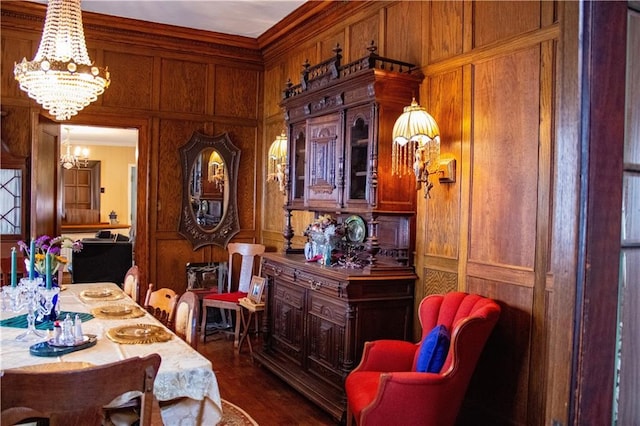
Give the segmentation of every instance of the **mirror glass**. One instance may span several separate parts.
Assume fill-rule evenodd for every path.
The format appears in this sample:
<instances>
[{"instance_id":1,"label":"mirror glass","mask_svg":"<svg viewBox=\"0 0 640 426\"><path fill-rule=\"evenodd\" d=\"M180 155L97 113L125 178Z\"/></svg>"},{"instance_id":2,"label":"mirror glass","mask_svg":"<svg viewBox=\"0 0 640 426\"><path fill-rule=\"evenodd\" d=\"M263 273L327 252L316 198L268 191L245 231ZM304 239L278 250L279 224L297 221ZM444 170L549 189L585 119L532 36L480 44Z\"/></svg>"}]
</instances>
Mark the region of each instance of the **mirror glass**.
<instances>
[{"instance_id":1,"label":"mirror glass","mask_svg":"<svg viewBox=\"0 0 640 426\"><path fill-rule=\"evenodd\" d=\"M226 206L229 192L226 188L228 180L227 168L219 152L213 148L205 148L198 156L193 166L191 174L191 191L190 195L191 199L191 205L198 225L205 230L215 229L219 224L226 210Z\"/></svg>"},{"instance_id":2,"label":"mirror glass","mask_svg":"<svg viewBox=\"0 0 640 426\"><path fill-rule=\"evenodd\" d=\"M194 250L202 246L212 244L224 247L239 230L236 195L236 186L240 155L240 150L235 147L226 133L218 136L210 136L195 131L191 138L180 150L183 178L183 202L180 220L179 233L192 242Z\"/></svg>"}]
</instances>

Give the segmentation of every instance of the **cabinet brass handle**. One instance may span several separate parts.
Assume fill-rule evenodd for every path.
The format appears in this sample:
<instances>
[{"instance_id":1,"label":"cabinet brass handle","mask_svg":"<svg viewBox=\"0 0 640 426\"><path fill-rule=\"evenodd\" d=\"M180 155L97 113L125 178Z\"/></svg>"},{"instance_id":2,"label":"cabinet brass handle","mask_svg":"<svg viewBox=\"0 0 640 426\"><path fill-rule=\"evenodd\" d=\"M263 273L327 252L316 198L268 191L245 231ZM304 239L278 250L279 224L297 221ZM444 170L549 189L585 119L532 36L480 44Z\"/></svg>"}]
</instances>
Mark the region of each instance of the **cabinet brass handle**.
<instances>
[{"instance_id":1,"label":"cabinet brass handle","mask_svg":"<svg viewBox=\"0 0 640 426\"><path fill-rule=\"evenodd\" d=\"M322 282L312 280L312 279L309 280L310 288L313 290L317 290L321 288L322 286Z\"/></svg>"}]
</instances>

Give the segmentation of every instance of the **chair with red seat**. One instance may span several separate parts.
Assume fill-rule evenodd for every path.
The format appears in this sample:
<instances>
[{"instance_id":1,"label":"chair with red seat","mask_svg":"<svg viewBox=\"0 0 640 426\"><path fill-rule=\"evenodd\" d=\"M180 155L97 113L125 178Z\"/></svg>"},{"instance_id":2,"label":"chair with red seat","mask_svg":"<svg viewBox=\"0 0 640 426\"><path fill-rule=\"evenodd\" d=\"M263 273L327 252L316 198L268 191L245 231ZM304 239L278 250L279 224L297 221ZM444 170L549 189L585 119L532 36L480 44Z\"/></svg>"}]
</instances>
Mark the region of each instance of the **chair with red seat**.
<instances>
[{"instance_id":1,"label":"chair with red seat","mask_svg":"<svg viewBox=\"0 0 640 426\"><path fill-rule=\"evenodd\" d=\"M230 243L226 246L229 253L227 284L226 292L209 294L205 296L202 301L201 341L205 343L207 319L207 308L218 308L222 310L235 311L235 317L234 347L238 348L240 333L240 320L239 315L241 308L239 304L239 300L247 296L251 281L252 275L260 275L261 265L259 257L265 252L265 246L261 244L241 243ZM236 290L232 292L232 286L238 265L234 268L234 261L237 257L241 258Z\"/></svg>"},{"instance_id":2,"label":"chair with red seat","mask_svg":"<svg viewBox=\"0 0 640 426\"><path fill-rule=\"evenodd\" d=\"M347 399L347 425L351 425L354 417L358 425L416 424L438 426L454 425L467 388L483 348L500 315L500 306L493 300L477 295L458 292L454 292L444 295L432 295L423 299L418 309L422 332L422 341L416 344L404 341L382 340L366 343L360 364L347 376L345 383ZM438 349L442 350L441 362L431 364L438 356ZM429 345L437 341L433 347Z\"/></svg>"}]
</instances>

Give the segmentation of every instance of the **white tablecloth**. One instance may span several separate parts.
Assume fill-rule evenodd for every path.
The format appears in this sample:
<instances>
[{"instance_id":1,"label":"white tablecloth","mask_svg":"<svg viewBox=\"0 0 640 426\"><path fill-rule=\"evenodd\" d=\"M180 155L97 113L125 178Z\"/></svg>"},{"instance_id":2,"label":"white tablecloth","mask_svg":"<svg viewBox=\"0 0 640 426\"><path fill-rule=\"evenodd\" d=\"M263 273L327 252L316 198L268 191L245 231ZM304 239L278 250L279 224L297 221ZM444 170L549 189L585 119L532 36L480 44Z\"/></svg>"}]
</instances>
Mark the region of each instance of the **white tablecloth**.
<instances>
[{"instance_id":1,"label":"white tablecloth","mask_svg":"<svg viewBox=\"0 0 640 426\"><path fill-rule=\"evenodd\" d=\"M0 369L6 369L55 362L88 362L96 365L109 363L132 357L158 353L162 359L154 387L154 394L159 401L170 401L178 398L176 403L163 405L161 414L165 425L216 425L221 418L221 400L217 381L212 369L211 362L200 354L176 335L169 342L145 344L119 344L112 341L105 334L110 329L124 324L141 323L162 325L148 313L143 317L131 319L106 319L94 318L82 324L84 334L96 334L99 342L93 347L58 357L37 357L29 354L29 348L33 343L15 341L16 336L26 330L17 328L0 327ZM116 301L88 301L80 297L80 293L87 289L106 288L119 290L118 286L112 283L95 283L93 284L72 284L64 286L65 290L60 293L61 310L66 311L89 313L92 308L111 303L134 303L127 295ZM1 312L0 318L4 319L25 313Z\"/></svg>"}]
</instances>

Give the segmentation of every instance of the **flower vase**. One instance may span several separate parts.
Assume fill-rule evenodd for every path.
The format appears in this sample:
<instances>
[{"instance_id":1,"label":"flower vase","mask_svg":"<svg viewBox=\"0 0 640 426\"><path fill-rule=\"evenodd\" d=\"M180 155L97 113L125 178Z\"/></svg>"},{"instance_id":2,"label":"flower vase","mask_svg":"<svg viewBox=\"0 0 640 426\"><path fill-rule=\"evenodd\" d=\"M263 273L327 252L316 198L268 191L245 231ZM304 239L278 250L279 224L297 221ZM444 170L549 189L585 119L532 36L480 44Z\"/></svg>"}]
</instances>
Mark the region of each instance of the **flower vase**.
<instances>
[{"instance_id":1,"label":"flower vase","mask_svg":"<svg viewBox=\"0 0 640 426\"><path fill-rule=\"evenodd\" d=\"M52 321L52 322L56 321L59 313L59 305L58 300L59 294L56 294L52 300L53 306L49 314L45 314L42 318L37 318L37 322L43 322ZM52 274L51 279L52 277L52 287L59 287L58 280L58 274ZM46 283L46 277L41 275L36 271L34 271L36 277L41 276ZM44 306L45 302L43 299L41 302L42 306Z\"/></svg>"},{"instance_id":2,"label":"flower vase","mask_svg":"<svg viewBox=\"0 0 640 426\"><path fill-rule=\"evenodd\" d=\"M331 264L332 247L331 244L327 243L321 246L322 261L322 264L326 266L330 266Z\"/></svg>"}]
</instances>

